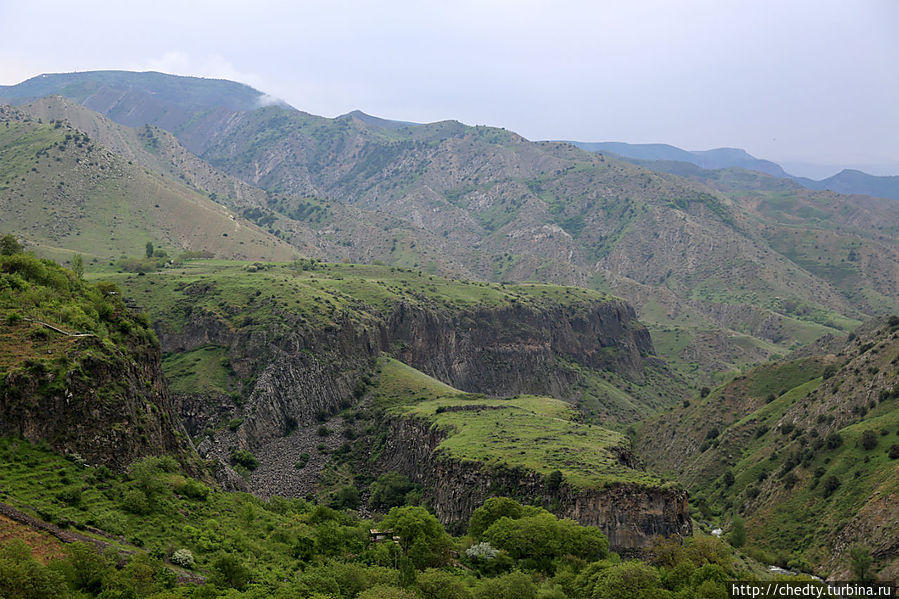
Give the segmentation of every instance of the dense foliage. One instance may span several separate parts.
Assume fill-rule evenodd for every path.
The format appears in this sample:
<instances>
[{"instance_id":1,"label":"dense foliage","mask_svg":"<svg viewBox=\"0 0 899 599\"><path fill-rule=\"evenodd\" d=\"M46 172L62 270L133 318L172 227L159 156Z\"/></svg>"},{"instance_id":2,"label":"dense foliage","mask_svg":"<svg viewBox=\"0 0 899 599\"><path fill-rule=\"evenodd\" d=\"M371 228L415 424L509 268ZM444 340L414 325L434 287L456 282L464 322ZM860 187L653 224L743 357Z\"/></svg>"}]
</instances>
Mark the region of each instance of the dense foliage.
<instances>
[{"instance_id":1,"label":"dense foliage","mask_svg":"<svg viewBox=\"0 0 899 599\"><path fill-rule=\"evenodd\" d=\"M0 440L0 501L34 513L42 519L105 545L103 552L87 541L64 545L46 534L20 535L29 541L3 542L0 551L0 595L6 599L38 597L275 597L441 599L644 597L718 597L724 592L723 581L738 575L732 551L724 542L708 537L658 543L652 561L627 561L609 551L608 542L598 529L562 520L543 510L504 498L491 498L472 515L468 537L450 537L433 514L421 506L397 506L373 520L364 520L350 512L278 497L265 501L244 493L221 493L183 474L173 458L150 458L134 463L127 474L117 475L102 467L93 469L22 440ZM368 529L386 531L397 540L373 541Z\"/></svg>"}]
</instances>

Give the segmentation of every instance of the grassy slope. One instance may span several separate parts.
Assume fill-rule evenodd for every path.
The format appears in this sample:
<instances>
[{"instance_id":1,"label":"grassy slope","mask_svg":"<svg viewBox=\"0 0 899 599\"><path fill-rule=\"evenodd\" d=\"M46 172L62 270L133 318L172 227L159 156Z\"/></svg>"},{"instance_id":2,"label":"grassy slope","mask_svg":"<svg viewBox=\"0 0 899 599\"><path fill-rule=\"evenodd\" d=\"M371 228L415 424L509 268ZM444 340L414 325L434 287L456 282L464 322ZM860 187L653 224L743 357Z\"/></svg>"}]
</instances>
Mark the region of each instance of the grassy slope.
<instances>
[{"instance_id":1,"label":"grassy slope","mask_svg":"<svg viewBox=\"0 0 899 599\"><path fill-rule=\"evenodd\" d=\"M839 356L827 355L763 365L690 405L650 419L642 429L637 448L655 469L677 476L689 489L705 517L728 520L735 513L746 517L751 544L777 554L788 554L828 570L836 565L850 543L859 542L871 546L881 567L897 570L891 541L899 532L899 516L893 500L899 490L899 463L887 457L891 446L899 442L899 334L895 328L882 327L849 343ZM873 431L877 443L870 450L861 447L862 432ZM836 447L826 441L833 434L842 440ZM834 489L826 490L829 477L839 484ZM726 485L725 473L733 473L735 482Z\"/></svg>"},{"instance_id":2,"label":"grassy slope","mask_svg":"<svg viewBox=\"0 0 899 599\"><path fill-rule=\"evenodd\" d=\"M148 240L172 253L185 250L206 251L225 257L287 259L296 255L295 250L197 192L170 178L147 170L98 145L91 139L67 125L42 124L7 109L0 121L0 205L4 206L0 224L5 232L15 232L43 254L59 259L70 257L73 250L91 258L105 259L122 255L141 255Z\"/></svg>"},{"instance_id":3,"label":"grassy slope","mask_svg":"<svg viewBox=\"0 0 899 599\"><path fill-rule=\"evenodd\" d=\"M382 362L379 382L375 392L377 403L402 416L427 420L448 434L437 450L450 457L466 461L474 461L490 467L520 467L547 475L554 470L560 470L569 484L578 488L596 488L619 482L631 482L655 486L662 484L662 480L654 475L622 466L610 448L629 446L626 436L608 429L580 422L576 411L567 403L547 397L522 396L500 399L488 399L480 395L467 394L452 388L396 360L386 359ZM447 410L454 407L464 407L464 411Z\"/></svg>"},{"instance_id":4,"label":"grassy slope","mask_svg":"<svg viewBox=\"0 0 899 599\"><path fill-rule=\"evenodd\" d=\"M191 549L200 569L207 567L212 557L222 550L240 552L261 580L275 581L287 576L295 564L291 556L292 542L302 534L311 535L312 529L297 518L271 511L272 506L248 494L213 492L206 499L190 498L182 491L186 478L175 472L158 472L155 478L160 481L152 513L136 514L123 508L127 491L141 493L139 484L125 475L114 475L102 469L86 468L51 452L46 448L11 439L0 439L0 501L64 526L73 526L83 534L96 538L124 551L165 551L168 546ZM85 529L86 525L102 531L105 536Z\"/></svg>"}]
</instances>

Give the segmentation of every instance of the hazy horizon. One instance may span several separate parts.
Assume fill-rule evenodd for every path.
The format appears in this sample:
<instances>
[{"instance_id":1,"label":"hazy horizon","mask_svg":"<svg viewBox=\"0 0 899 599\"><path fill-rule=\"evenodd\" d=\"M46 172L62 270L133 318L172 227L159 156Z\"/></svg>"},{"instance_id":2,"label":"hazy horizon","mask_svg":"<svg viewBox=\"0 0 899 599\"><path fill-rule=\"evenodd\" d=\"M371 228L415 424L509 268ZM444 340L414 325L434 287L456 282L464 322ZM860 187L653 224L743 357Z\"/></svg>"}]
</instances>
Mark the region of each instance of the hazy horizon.
<instances>
[{"instance_id":1,"label":"hazy horizon","mask_svg":"<svg viewBox=\"0 0 899 599\"><path fill-rule=\"evenodd\" d=\"M891 75L899 70L899 39L892 30L899 21L899 4L889 0L794 2L693 0L675 4L654 0L627 4L584 2L464 2L428 5L403 1L377 5L347 1L321 6L263 2L252 7L230 2L173 3L48 2L37 6L15 0L0 5L0 84L12 85L43 73L120 69L145 70L235 80L280 98L300 110L331 117L356 109L383 118L423 123L448 119L507 128L533 140L550 139L668 144L692 151L737 146L757 157L774 161L793 174L822 178L848 167L882 175L899 175L899 81Z\"/></svg>"}]
</instances>

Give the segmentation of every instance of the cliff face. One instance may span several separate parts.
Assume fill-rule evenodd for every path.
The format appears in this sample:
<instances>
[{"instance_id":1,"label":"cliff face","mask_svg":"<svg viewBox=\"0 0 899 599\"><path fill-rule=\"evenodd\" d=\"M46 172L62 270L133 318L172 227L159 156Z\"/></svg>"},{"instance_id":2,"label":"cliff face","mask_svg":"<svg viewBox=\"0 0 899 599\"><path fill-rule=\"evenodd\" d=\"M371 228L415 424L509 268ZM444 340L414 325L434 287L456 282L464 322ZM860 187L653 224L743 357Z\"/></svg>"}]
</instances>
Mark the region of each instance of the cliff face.
<instances>
[{"instance_id":1,"label":"cliff face","mask_svg":"<svg viewBox=\"0 0 899 599\"><path fill-rule=\"evenodd\" d=\"M64 356L54 362L31 360L9 370L0 386L0 436L21 436L33 442L46 441L57 451L78 454L90 464L104 464L116 470L124 470L132 461L147 455L171 454L184 459L189 471L195 471L191 465L193 448L175 412L161 369L158 347L150 342L110 347L97 339L87 337L70 342Z\"/></svg>"},{"instance_id":2,"label":"cliff face","mask_svg":"<svg viewBox=\"0 0 899 599\"><path fill-rule=\"evenodd\" d=\"M391 314L386 331L390 338L404 342L396 357L408 364L440 380L465 391L507 395L522 393L541 394L568 399L578 378L573 370L558 367L557 356L593 369L612 370L632 380L642 380L643 356L653 352L648 331L637 322L635 313L628 304L615 300L579 309L561 307L540 311L522 306L471 311L448 317L401 305Z\"/></svg>"},{"instance_id":3,"label":"cliff face","mask_svg":"<svg viewBox=\"0 0 899 599\"><path fill-rule=\"evenodd\" d=\"M622 301L610 301L544 311L521 306L451 312L399 303L381 320L364 324L348 319L326 328L312 329L285 313L277 326L233 329L209 313L193 314L193 323L175 332L159 321L156 326L164 351L189 351L209 342L229 347L229 361L236 374L252 384L242 415L244 422L238 431L239 443L251 449L300 425L308 425L350 403L361 393L360 386L380 352L391 353L404 362L461 390L496 395L539 394L574 400L580 375L565 360L586 368L611 370L630 380L642 380L644 356L654 352L648 332L636 321L633 309ZM201 431L204 425L196 415L212 412L201 405L203 397L179 396L180 412L191 415L192 429Z\"/></svg>"},{"instance_id":4,"label":"cliff face","mask_svg":"<svg viewBox=\"0 0 899 599\"><path fill-rule=\"evenodd\" d=\"M494 467L476 462L460 461L440 454L437 449L444 436L424 420L396 418L390 421L390 431L377 464L384 470L400 472L423 485L439 519L451 529L464 530L472 512L491 496L507 496L531 503L536 500L552 508L556 515L599 527L608 538L614 551L648 548L654 536L691 535L692 531L685 490L647 487L634 484L620 484L596 490L577 490L564 484L554 490L547 486L545 477L534 471ZM622 449L620 459L629 459L629 454Z\"/></svg>"}]
</instances>

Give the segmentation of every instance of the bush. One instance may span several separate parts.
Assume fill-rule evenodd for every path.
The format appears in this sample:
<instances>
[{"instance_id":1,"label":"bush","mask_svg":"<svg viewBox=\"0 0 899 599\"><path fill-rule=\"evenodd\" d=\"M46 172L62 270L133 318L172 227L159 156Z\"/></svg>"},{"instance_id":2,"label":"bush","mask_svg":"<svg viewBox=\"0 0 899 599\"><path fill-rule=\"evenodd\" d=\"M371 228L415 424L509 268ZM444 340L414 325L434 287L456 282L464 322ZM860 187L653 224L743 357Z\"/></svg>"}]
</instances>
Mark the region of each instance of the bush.
<instances>
[{"instance_id":1,"label":"bush","mask_svg":"<svg viewBox=\"0 0 899 599\"><path fill-rule=\"evenodd\" d=\"M236 431L240 427L243 422L243 418L234 418L229 421L227 425L229 430Z\"/></svg>"},{"instance_id":2,"label":"bush","mask_svg":"<svg viewBox=\"0 0 899 599\"><path fill-rule=\"evenodd\" d=\"M81 504L81 488L73 486L72 487L68 487L61 490L56 493L56 498L67 505L73 506L77 506Z\"/></svg>"},{"instance_id":3,"label":"bush","mask_svg":"<svg viewBox=\"0 0 899 599\"><path fill-rule=\"evenodd\" d=\"M349 509L354 510L358 508L360 503L360 497L358 489L351 485L346 485L337 491L331 500L330 507L334 509Z\"/></svg>"},{"instance_id":4,"label":"bush","mask_svg":"<svg viewBox=\"0 0 899 599\"><path fill-rule=\"evenodd\" d=\"M743 519L739 517L735 517L733 521L732 529L729 536L729 543L736 548L740 548L744 546L746 542L746 531Z\"/></svg>"},{"instance_id":5,"label":"bush","mask_svg":"<svg viewBox=\"0 0 899 599\"><path fill-rule=\"evenodd\" d=\"M828 449L835 449L842 445L843 440L840 434L836 432L829 434L826 440L826 445Z\"/></svg>"},{"instance_id":6,"label":"bush","mask_svg":"<svg viewBox=\"0 0 899 599\"><path fill-rule=\"evenodd\" d=\"M210 488L201 482L188 478L184 483L176 487L176 491L180 494L193 499L204 500L208 498L210 492Z\"/></svg>"},{"instance_id":7,"label":"bush","mask_svg":"<svg viewBox=\"0 0 899 599\"><path fill-rule=\"evenodd\" d=\"M175 551L172 555L170 559L171 562L176 565L188 569L192 569L195 564L194 556L190 550L182 548Z\"/></svg>"},{"instance_id":8,"label":"bush","mask_svg":"<svg viewBox=\"0 0 899 599\"><path fill-rule=\"evenodd\" d=\"M866 430L862 432L861 441L861 445L864 450L868 451L876 448L877 444L877 436L874 430Z\"/></svg>"},{"instance_id":9,"label":"bush","mask_svg":"<svg viewBox=\"0 0 899 599\"><path fill-rule=\"evenodd\" d=\"M238 449L232 452L231 458L233 463L243 466L249 470L253 470L258 467L259 463L257 458L253 454L246 450Z\"/></svg>"},{"instance_id":10,"label":"bush","mask_svg":"<svg viewBox=\"0 0 899 599\"><path fill-rule=\"evenodd\" d=\"M230 554L224 553L216 557L211 564L211 575L209 579L211 583L221 587L229 587L241 591L246 587L250 579L250 573L247 567L236 557Z\"/></svg>"},{"instance_id":11,"label":"bush","mask_svg":"<svg viewBox=\"0 0 899 599\"><path fill-rule=\"evenodd\" d=\"M891 446L888 453L888 457L891 459L895 459L899 458L899 444L895 443L891 445Z\"/></svg>"},{"instance_id":12,"label":"bush","mask_svg":"<svg viewBox=\"0 0 899 599\"><path fill-rule=\"evenodd\" d=\"M823 479L822 484L824 491L824 496L829 496L838 489L841 483L837 477L833 475L831 475Z\"/></svg>"},{"instance_id":13,"label":"bush","mask_svg":"<svg viewBox=\"0 0 899 599\"><path fill-rule=\"evenodd\" d=\"M0 238L0 255L9 256L23 252L23 246L13 234L9 233Z\"/></svg>"},{"instance_id":14,"label":"bush","mask_svg":"<svg viewBox=\"0 0 899 599\"><path fill-rule=\"evenodd\" d=\"M305 452L300 455L299 460L295 463L294 467L297 469L303 469L307 464L311 456Z\"/></svg>"},{"instance_id":15,"label":"bush","mask_svg":"<svg viewBox=\"0 0 899 599\"><path fill-rule=\"evenodd\" d=\"M152 505L146 493L139 489L130 489L123 494L121 506L124 510L137 515L149 515L152 511Z\"/></svg>"},{"instance_id":16,"label":"bush","mask_svg":"<svg viewBox=\"0 0 899 599\"><path fill-rule=\"evenodd\" d=\"M412 491L417 489L418 485L414 484L405 476L396 472L388 472L378 477L370 486L371 498L371 506L377 509L387 509L394 507L405 505L407 495Z\"/></svg>"}]
</instances>

